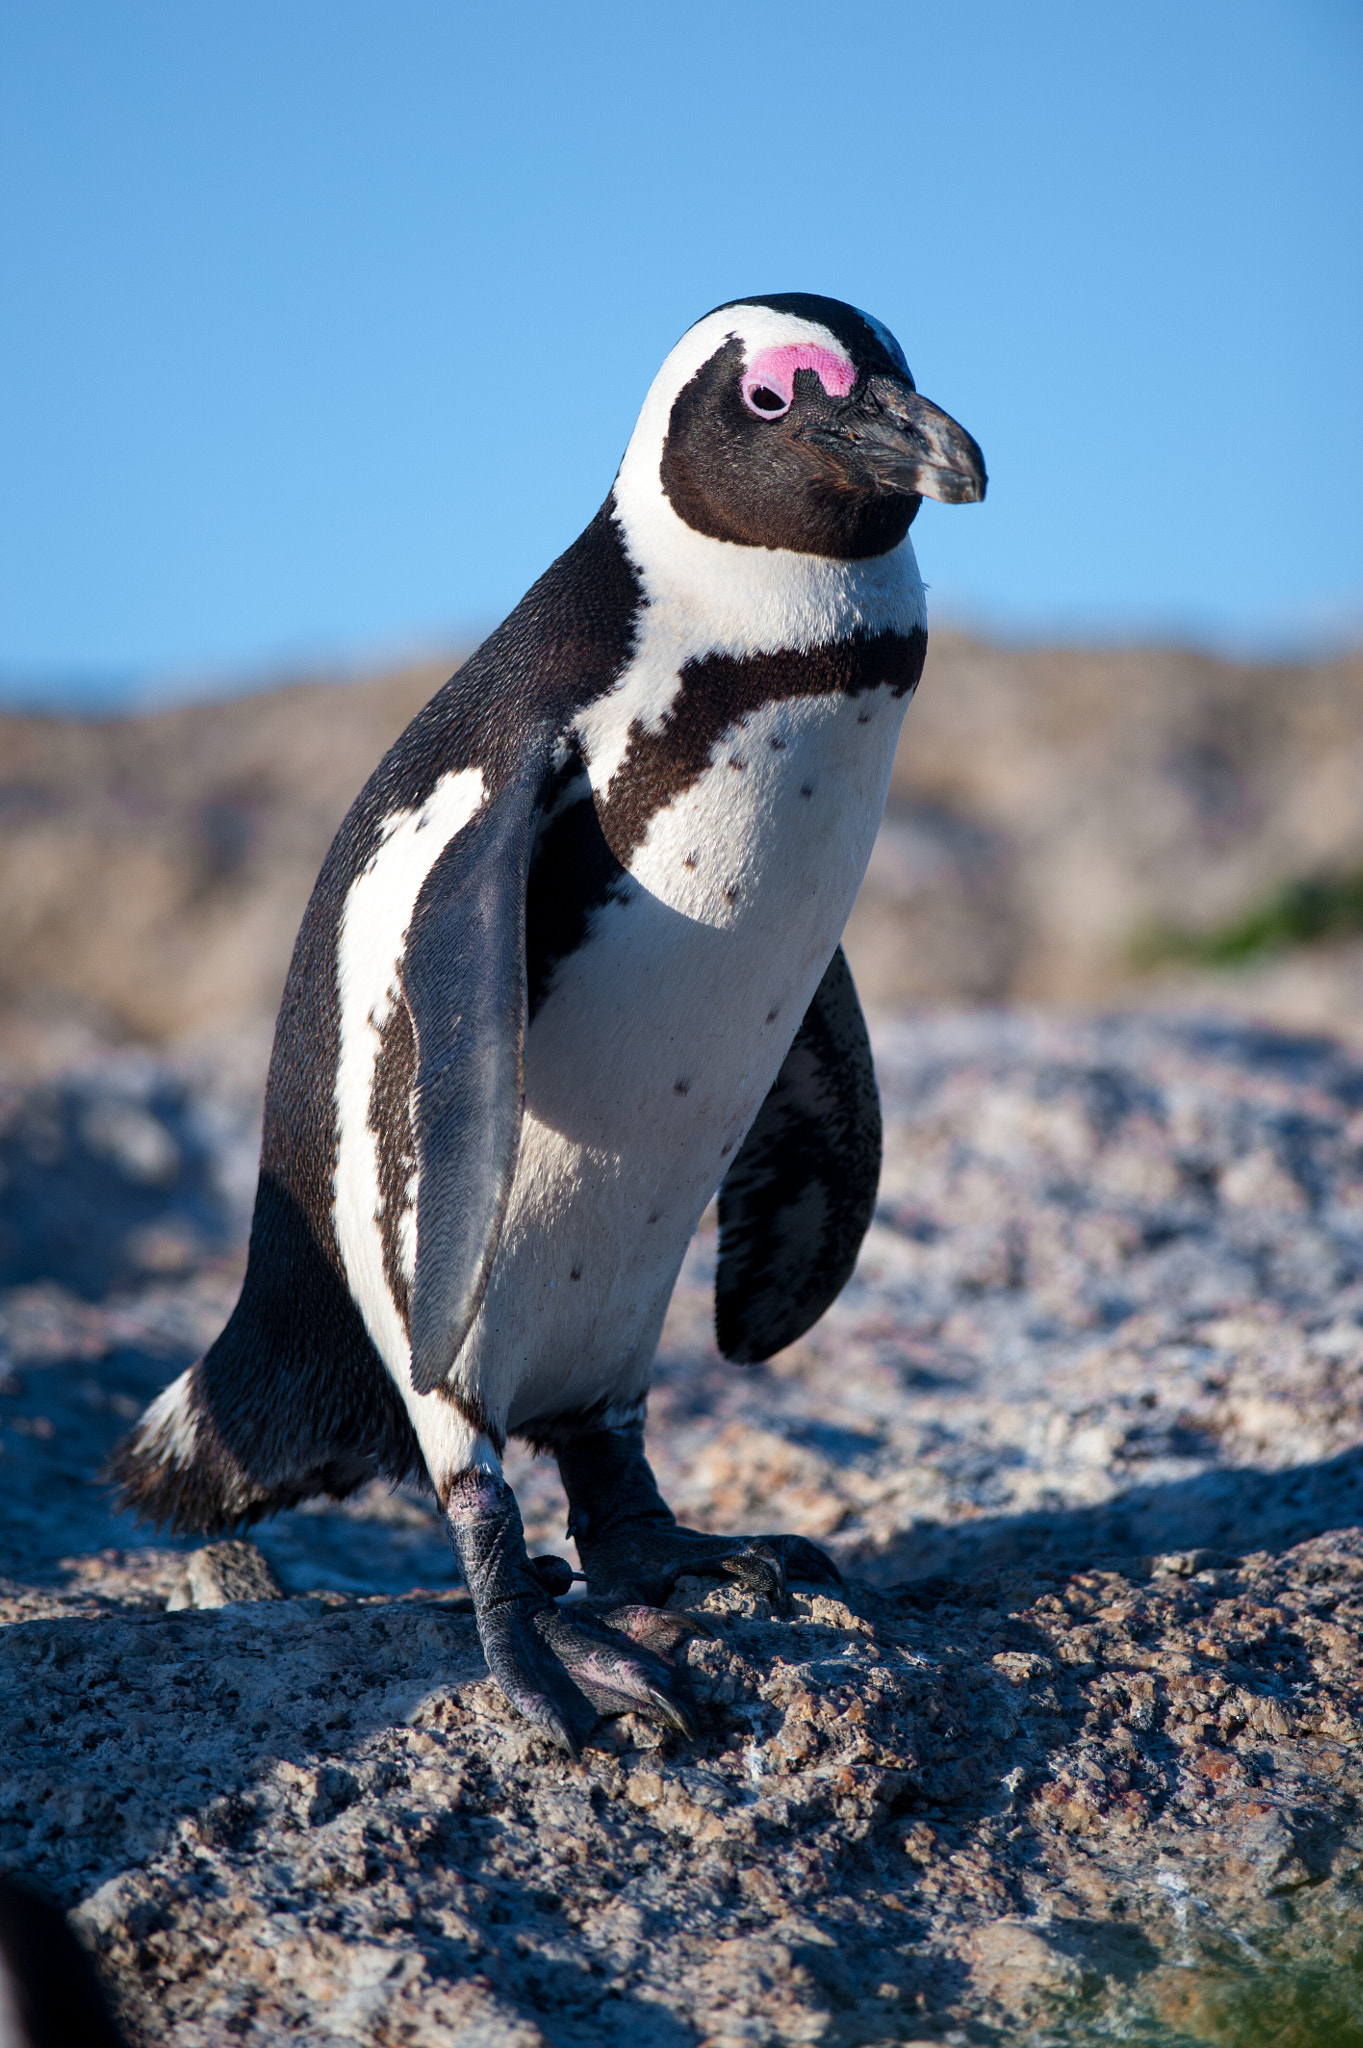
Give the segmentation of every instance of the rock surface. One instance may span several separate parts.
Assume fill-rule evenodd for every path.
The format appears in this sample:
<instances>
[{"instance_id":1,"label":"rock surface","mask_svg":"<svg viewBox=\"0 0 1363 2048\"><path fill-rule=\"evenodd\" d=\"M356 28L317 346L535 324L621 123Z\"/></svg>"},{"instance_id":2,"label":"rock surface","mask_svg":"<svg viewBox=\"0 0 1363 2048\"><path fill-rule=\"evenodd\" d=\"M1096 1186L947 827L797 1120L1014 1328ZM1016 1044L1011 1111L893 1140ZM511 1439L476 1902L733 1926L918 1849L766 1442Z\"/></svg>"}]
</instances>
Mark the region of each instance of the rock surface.
<instances>
[{"instance_id":1,"label":"rock surface","mask_svg":"<svg viewBox=\"0 0 1363 2048\"><path fill-rule=\"evenodd\" d=\"M168 1611L179 1611L187 1608L212 1609L248 1602L281 1599L284 1595L273 1569L254 1543L238 1540L210 1542L191 1552L186 1561L184 1575L165 1603Z\"/></svg>"},{"instance_id":2,"label":"rock surface","mask_svg":"<svg viewBox=\"0 0 1363 2048\"><path fill-rule=\"evenodd\" d=\"M713 1226L698 1235L664 1335L649 1441L668 1498L701 1526L797 1529L827 1544L850 1577L844 1598L796 1594L792 1617L692 1581L674 1595L718 1631L686 1649L702 1730L689 1746L626 1719L574 1771L515 1723L485 1675L467 1602L426 1502L379 1488L262 1524L248 1602L215 1554L167 1544L116 1519L93 1475L127 1418L215 1332L233 1299L249 1185L253 1107L190 1072L120 1055L8 1100L0 1141L0 1336L3 1340L0 1867L45 1886L73 1912L136 2042L465 2042L487 2048L952 2042L1358 2043L1363 2014L1363 1065L1333 1045L1188 1018L1052 1019L987 1013L900 1021L877 1034L888 1134L881 1204L856 1277L823 1325L763 1369L724 1366L708 1337ZM534 1545L562 1551L563 1503L552 1468L519 1454L512 1465ZM189 1571L220 1607L182 1606Z\"/></svg>"}]
</instances>

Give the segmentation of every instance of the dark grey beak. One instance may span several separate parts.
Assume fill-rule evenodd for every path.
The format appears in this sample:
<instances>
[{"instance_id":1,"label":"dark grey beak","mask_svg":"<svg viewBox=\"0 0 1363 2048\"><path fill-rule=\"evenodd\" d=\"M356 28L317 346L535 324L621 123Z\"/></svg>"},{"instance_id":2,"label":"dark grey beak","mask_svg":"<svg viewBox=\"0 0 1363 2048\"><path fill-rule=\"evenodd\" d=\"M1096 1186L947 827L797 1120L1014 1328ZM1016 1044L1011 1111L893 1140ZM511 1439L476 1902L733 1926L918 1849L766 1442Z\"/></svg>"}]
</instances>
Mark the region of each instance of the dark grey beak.
<instances>
[{"instance_id":1,"label":"dark grey beak","mask_svg":"<svg viewBox=\"0 0 1363 2048\"><path fill-rule=\"evenodd\" d=\"M844 409L835 428L823 430L846 457L855 449L873 487L884 492L932 497L946 503L976 503L984 498L988 480L978 444L956 421L918 394L906 380L876 374Z\"/></svg>"}]
</instances>

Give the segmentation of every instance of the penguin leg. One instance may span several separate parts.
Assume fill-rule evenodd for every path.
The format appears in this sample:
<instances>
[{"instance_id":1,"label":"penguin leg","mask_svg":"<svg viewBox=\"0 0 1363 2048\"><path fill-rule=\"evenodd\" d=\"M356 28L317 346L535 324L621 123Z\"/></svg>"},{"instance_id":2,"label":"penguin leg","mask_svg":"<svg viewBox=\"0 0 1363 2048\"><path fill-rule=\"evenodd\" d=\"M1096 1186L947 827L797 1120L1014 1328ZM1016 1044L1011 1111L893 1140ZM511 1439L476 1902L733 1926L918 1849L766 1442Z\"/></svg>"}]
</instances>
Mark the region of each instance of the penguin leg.
<instances>
[{"instance_id":1,"label":"penguin leg","mask_svg":"<svg viewBox=\"0 0 1363 2048\"><path fill-rule=\"evenodd\" d=\"M542 1577L528 1557L519 1507L506 1480L480 1467L459 1474L449 1489L445 1505L445 1523L469 1589L488 1666L512 1706L575 1759L600 1718L639 1711L691 1737L694 1730L685 1681L665 1654L689 1629L642 1628L637 1609L602 1615L584 1607L562 1610L546 1591L554 1581L553 1560Z\"/></svg>"},{"instance_id":2,"label":"penguin leg","mask_svg":"<svg viewBox=\"0 0 1363 2048\"><path fill-rule=\"evenodd\" d=\"M727 1576L740 1580L782 1612L789 1611L788 1578L822 1584L842 1584L841 1575L826 1554L799 1535L728 1537L704 1534L681 1526L663 1499L644 1454L642 1426L602 1428L557 1436L554 1447L570 1507L568 1528L577 1545L590 1593L662 1606L681 1576Z\"/></svg>"}]
</instances>

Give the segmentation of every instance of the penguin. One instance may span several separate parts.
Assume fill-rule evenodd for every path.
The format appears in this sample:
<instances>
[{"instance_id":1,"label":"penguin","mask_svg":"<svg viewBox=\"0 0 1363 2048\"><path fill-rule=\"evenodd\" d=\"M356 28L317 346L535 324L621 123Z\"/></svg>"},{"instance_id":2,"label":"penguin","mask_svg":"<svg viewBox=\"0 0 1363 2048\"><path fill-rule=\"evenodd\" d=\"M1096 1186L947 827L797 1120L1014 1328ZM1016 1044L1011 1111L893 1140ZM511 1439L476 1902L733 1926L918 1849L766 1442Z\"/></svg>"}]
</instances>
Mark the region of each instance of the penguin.
<instances>
[{"instance_id":1,"label":"penguin","mask_svg":"<svg viewBox=\"0 0 1363 2048\"><path fill-rule=\"evenodd\" d=\"M113 2017L90 1958L57 1905L9 1877L0 1879L0 2048L126 2048L124 2036Z\"/></svg>"},{"instance_id":2,"label":"penguin","mask_svg":"<svg viewBox=\"0 0 1363 2048\"><path fill-rule=\"evenodd\" d=\"M879 829L901 720L923 669L925 597L908 531L924 495L957 504L984 498L986 469L970 434L918 393L899 344L881 322L835 299L791 293L731 301L691 326L653 380L608 498L585 530L398 738L341 824L305 913L283 995L267 1085L259 1182L241 1297L218 1340L148 1408L114 1460L125 1504L180 1531L221 1532L320 1494L342 1497L377 1474L431 1488L471 1595L488 1667L515 1708L574 1757L602 1717L635 1710L689 1733L692 1708L673 1653L688 1624L661 1608L679 1575L732 1575L784 1608L789 1580L837 1583L832 1561L798 1536L719 1537L679 1527L648 1468L642 1435L652 1360L688 1240L718 1190L717 1344L733 1362L760 1362L810 1328L849 1278L874 1206L881 1155L880 1108L866 1028L839 940ZM562 1559L531 1559L501 1457L509 1435L557 1457L588 1599L560 1605L571 1571Z\"/></svg>"}]
</instances>

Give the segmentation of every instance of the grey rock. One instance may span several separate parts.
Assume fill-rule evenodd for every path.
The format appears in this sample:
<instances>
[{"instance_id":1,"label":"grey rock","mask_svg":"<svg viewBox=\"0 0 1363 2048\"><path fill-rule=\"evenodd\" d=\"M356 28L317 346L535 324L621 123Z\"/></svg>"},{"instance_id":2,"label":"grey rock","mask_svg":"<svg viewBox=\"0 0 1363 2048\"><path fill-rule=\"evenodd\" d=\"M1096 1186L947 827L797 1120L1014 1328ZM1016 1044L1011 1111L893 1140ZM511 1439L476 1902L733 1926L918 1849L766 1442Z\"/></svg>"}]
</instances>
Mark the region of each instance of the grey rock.
<instances>
[{"instance_id":1,"label":"grey rock","mask_svg":"<svg viewBox=\"0 0 1363 2048\"><path fill-rule=\"evenodd\" d=\"M242 1601L276 1600L284 1597L281 1586L270 1564L254 1543L231 1539L203 1546L188 1556L183 1581L175 1588L166 1604L169 1611L191 1608L211 1609Z\"/></svg>"},{"instance_id":2,"label":"grey rock","mask_svg":"<svg viewBox=\"0 0 1363 2048\"><path fill-rule=\"evenodd\" d=\"M170 1546L119 1518L92 1477L131 1413L210 1338L231 1306L241 1251L202 1239L184 1267L152 1273L110 1260L107 1285L37 1271L0 1294L0 1532L10 1579L0 1584L0 1871L37 1883L69 1908L136 2043L479 2043L491 2048L744 2043L1073 2042L1129 2037L1241 2045L1290 2039L1296 2015L1351 2026L1363 1906L1363 1065L1334 1045L1186 1017L1089 1019L981 1013L887 1023L877 1035L888 1135L882 1199L856 1277L820 1327L765 1367L734 1371L710 1339L713 1218L693 1245L664 1336L649 1447L673 1504L703 1527L802 1530L837 1554L850 1580L842 1598L798 1592L788 1622L734 1588L684 1580L673 1602L704 1612L718 1635L685 1649L701 1725L694 1745L628 1719L609 1725L576 1771L514 1719L485 1673L471 1613L428 1502L381 1486L261 1524L251 1545ZM250 1114L207 1116L188 1070L159 1069L134 1100L172 1105L181 1163L154 1199L193 1202ZM562 1550L563 1501L552 1465L511 1454L533 1547ZM43 1194L30 1136L67 1083L14 1103L26 1194ZM225 1570L243 1550L268 1562L281 1596ZM83 1108L101 1098L98 1061L76 1090Z\"/></svg>"}]
</instances>

